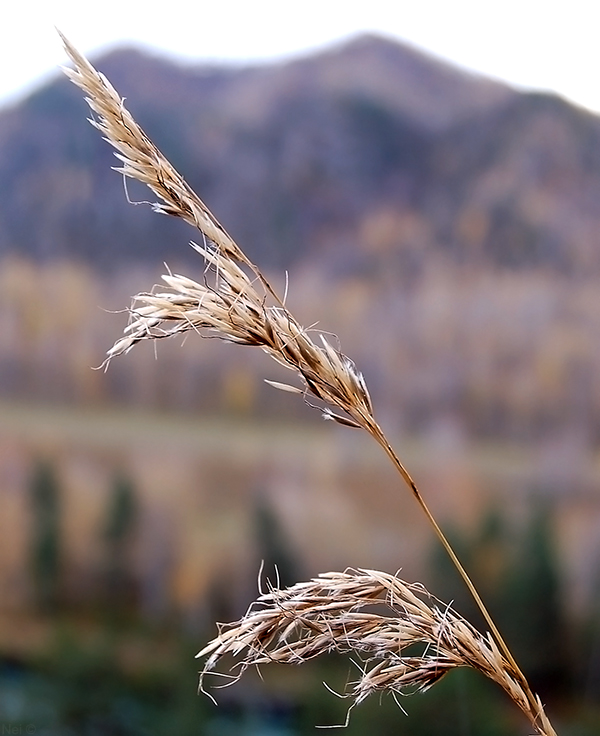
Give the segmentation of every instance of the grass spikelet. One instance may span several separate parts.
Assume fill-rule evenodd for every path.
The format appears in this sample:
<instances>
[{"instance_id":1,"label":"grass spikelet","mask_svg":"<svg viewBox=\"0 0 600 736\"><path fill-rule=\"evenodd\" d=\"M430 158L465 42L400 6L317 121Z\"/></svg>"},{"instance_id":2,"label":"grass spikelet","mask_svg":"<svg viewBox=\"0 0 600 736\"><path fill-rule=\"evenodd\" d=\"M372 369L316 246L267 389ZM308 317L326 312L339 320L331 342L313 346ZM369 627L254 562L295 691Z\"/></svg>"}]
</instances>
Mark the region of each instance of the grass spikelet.
<instances>
[{"instance_id":1,"label":"grass spikelet","mask_svg":"<svg viewBox=\"0 0 600 736\"><path fill-rule=\"evenodd\" d=\"M333 652L352 655L362 663L359 678L350 684L347 693L357 704L376 691L391 691L407 695L428 689L454 668L471 667L497 683L526 715L531 716L528 698L511 665L502 655L493 639L482 635L467 621L432 595L421 584L409 584L398 577L374 570L348 570L343 573L331 572L282 590L274 587L261 595L241 620L221 627L218 636L204 647L197 656L206 658L199 682L203 689L207 677L217 669L227 655L236 657L234 683L249 667L270 663L300 664L323 654ZM535 725L545 733L552 733L550 724L546 720ZM388 614L380 613L383 604Z\"/></svg>"},{"instance_id":2,"label":"grass spikelet","mask_svg":"<svg viewBox=\"0 0 600 736\"><path fill-rule=\"evenodd\" d=\"M371 402L362 377L350 359L335 349L322 337L323 347L315 344L307 332L283 305L267 305L265 294L257 288L256 279L251 279L241 267L220 251L196 246L197 251L205 258L206 268L203 282L197 282L185 276L169 274L162 277L169 290L138 294L130 310L131 318L124 335L109 351L107 360L128 352L140 341L158 339L190 331L240 344L260 347L278 363L296 372L304 386L299 393L306 392L348 414L344 421L354 426L371 427L374 422ZM278 389L284 384L274 384Z\"/></svg>"},{"instance_id":3,"label":"grass spikelet","mask_svg":"<svg viewBox=\"0 0 600 736\"><path fill-rule=\"evenodd\" d=\"M87 102L97 117L89 120L116 150L116 155L123 165L116 170L147 185L162 202L153 205L157 212L179 217L200 230L225 253L238 261L248 263L246 257L201 200L147 136L126 108L121 97L104 75L98 72L59 30L65 49L75 68L64 68L66 75L85 92Z\"/></svg>"}]
</instances>

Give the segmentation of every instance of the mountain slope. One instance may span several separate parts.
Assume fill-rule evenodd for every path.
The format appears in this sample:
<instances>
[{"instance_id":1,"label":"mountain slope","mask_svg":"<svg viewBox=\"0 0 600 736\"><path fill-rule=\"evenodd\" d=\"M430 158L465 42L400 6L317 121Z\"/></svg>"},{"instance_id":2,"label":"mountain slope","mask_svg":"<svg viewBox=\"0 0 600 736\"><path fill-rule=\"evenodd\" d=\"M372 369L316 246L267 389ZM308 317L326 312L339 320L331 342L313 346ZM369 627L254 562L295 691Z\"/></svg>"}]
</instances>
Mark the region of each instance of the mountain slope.
<instances>
[{"instance_id":1,"label":"mountain slope","mask_svg":"<svg viewBox=\"0 0 600 736\"><path fill-rule=\"evenodd\" d=\"M462 72L387 39L367 35L316 55L280 64L244 68L182 67L130 50L116 51L97 62L121 93L135 116L253 258L265 266L286 267L309 256L329 262L332 272L364 270L371 222L387 217L386 250L404 249L406 216L421 230L423 243L456 257L512 268L539 264L574 269L600 268L600 218L596 204L600 190L600 121L551 95L519 94L502 85ZM38 258L73 257L106 267L140 259L155 261L183 257L190 229L153 214L148 207L129 207L111 166L115 164L109 148L85 121L86 108L77 91L62 78L0 115L0 253L15 251ZM131 185L128 196L135 201L145 200L148 193Z\"/></svg>"}]
</instances>

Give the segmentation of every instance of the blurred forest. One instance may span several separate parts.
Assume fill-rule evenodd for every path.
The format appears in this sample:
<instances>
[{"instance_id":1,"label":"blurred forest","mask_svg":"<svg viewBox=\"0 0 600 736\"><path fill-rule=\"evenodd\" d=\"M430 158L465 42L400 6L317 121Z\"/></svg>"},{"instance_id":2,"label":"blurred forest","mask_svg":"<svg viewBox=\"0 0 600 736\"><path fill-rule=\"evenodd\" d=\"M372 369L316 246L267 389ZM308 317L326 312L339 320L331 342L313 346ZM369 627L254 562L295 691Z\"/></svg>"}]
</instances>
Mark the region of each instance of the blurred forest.
<instances>
[{"instance_id":1,"label":"blurred forest","mask_svg":"<svg viewBox=\"0 0 600 736\"><path fill-rule=\"evenodd\" d=\"M145 129L256 263L267 270L299 321L332 335L365 375L379 419L443 523L561 734L598 734L600 716L600 119L549 94L524 93L457 70L384 38L364 36L317 55L278 65L242 68L183 67L125 48L97 61ZM475 622L478 614L380 451L351 429L321 424L318 413L293 396L272 390L262 379L290 380L261 353L198 338L141 346L103 370L95 370L124 327L132 294L152 288L166 268L201 279L203 266L186 242L196 233L142 205L149 193L129 184L124 193L109 147L85 120L88 111L76 88L61 78L0 113L0 676L0 723L46 734L182 734L283 736L314 732L314 726L344 722L348 703L335 699L320 683L340 689L353 672L334 658L289 672L278 670L221 692L219 710L197 693L195 652L214 634L214 623L239 617L256 594L259 565L286 584L331 568L376 567L420 581ZM403 733L506 736L527 731L501 695L469 673L457 672L426 695L402 700L408 719L390 698L354 709L348 732Z\"/></svg>"}]
</instances>

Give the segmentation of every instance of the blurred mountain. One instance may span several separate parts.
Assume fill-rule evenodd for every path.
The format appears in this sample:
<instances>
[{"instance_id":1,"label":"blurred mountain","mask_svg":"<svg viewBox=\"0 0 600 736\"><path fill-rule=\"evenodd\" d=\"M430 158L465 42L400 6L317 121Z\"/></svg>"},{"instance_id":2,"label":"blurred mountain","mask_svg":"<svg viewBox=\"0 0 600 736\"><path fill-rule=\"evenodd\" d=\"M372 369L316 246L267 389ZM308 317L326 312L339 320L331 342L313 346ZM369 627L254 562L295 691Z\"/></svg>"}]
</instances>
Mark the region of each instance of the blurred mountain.
<instances>
[{"instance_id":1,"label":"blurred mountain","mask_svg":"<svg viewBox=\"0 0 600 736\"><path fill-rule=\"evenodd\" d=\"M564 271L574 269L579 272L599 265L600 245L597 220L600 197L600 119L551 94L531 93L515 96L501 109L494 111L484 119L467 121L455 127L437 142L430 164L427 192L424 197L421 212L435 222L440 237L458 253L469 258L483 255L495 263L506 266L553 265Z\"/></svg>"},{"instance_id":2,"label":"blurred mountain","mask_svg":"<svg viewBox=\"0 0 600 736\"><path fill-rule=\"evenodd\" d=\"M377 36L362 36L321 53L284 63L243 68L221 67L184 67L132 50L118 50L96 61L127 101L134 115L241 244L261 265L283 267L320 253L332 273L367 271L374 251L403 252L401 263L418 261L432 247L457 259L515 267L537 264L586 270L600 266L600 120L552 95L518 93L498 83L463 72L398 43ZM0 254L13 251L43 259L65 255L107 267L141 259L160 261L184 257L190 229L155 216L148 207L131 208L111 167L116 163L109 148L85 120L87 109L77 89L60 78L15 107L0 112ZM127 187L130 199L143 202L149 193L133 184Z\"/></svg>"}]
</instances>

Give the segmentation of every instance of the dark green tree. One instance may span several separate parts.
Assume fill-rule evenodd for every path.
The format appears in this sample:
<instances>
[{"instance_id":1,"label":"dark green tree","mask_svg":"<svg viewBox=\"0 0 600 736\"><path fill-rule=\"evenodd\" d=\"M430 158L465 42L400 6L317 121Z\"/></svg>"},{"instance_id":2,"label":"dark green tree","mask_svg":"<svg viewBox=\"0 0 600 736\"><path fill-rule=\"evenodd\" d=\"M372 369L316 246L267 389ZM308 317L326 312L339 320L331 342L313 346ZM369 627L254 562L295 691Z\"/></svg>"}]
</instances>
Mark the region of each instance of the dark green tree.
<instances>
[{"instance_id":1,"label":"dark green tree","mask_svg":"<svg viewBox=\"0 0 600 736\"><path fill-rule=\"evenodd\" d=\"M502 510L493 505L482 517L477 528L471 531L464 531L456 527L447 533L452 545L461 561L466 568L490 611L495 618L502 604L502 587L506 576L512 539ZM486 630L487 626L475 602L445 551L439 544L435 544L432 556L432 588L441 600L452 601L452 607L479 628Z\"/></svg>"},{"instance_id":2,"label":"dark green tree","mask_svg":"<svg viewBox=\"0 0 600 736\"><path fill-rule=\"evenodd\" d=\"M503 609L499 617L501 626L520 663L533 685L543 695L564 694L568 684L567 628L564 616L561 594L561 579L553 527L553 514L549 503L541 499L536 499L529 521L519 542L514 549L503 593Z\"/></svg>"},{"instance_id":3,"label":"dark green tree","mask_svg":"<svg viewBox=\"0 0 600 736\"><path fill-rule=\"evenodd\" d=\"M104 573L105 602L115 614L121 611L134 601L135 587L131 567L131 548L135 531L138 510L134 485L130 478L121 472L114 476L112 491L109 500L102 534L105 552Z\"/></svg>"},{"instance_id":4,"label":"dark green tree","mask_svg":"<svg viewBox=\"0 0 600 736\"><path fill-rule=\"evenodd\" d=\"M591 705L600 703L600 564L595 568L599 571L594 582L587 618L582 628L578 649L577 660L582 662L581 673L579 677L585 701Z\"/></svg>"},{"instance_id":5,"label":"dark green tree","mask_svg":"<svg viewBox=\"0 0 600 736\"><path fill-rule=\"evenodd\" d=\"M60 493L54 469L48 460L40 460L35 463L30 483L31 529L30 569L36 603L39 609L45 612L54 611L59 601L61 565Z\"/></svg>"},{"instance_id":6,"label":"dark green tree","mask_svg":"<svg viewBox=\"0 0 600 736\"><path fill-rule=\"evenodd\" d=\"M296 557L282 527L280 520L267 500L263 495L259 495L255 508L255 525L258 551L260 558L264 564L263 571L265 576L270 579L272 583L282 587L291 586L299 580L299 572Z\"/></svg>"}]
</instances>

